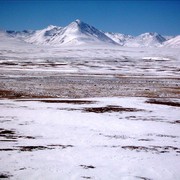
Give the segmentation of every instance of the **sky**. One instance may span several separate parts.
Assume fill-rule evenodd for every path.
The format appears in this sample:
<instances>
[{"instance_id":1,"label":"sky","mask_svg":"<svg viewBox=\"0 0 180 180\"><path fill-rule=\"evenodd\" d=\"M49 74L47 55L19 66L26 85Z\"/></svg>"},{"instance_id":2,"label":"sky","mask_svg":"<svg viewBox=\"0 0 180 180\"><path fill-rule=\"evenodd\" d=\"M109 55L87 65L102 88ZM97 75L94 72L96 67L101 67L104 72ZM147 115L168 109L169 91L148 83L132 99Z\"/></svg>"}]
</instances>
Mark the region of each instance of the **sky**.
<instances>
[{"instance_id":1,"label":"sky","mask_svg":"<svg viewBox=\"0 0 180 180\"><path fill-rule=\"evenodd\" d=\"M60 0L62 1L54 0L0 0L0 30L19 30L30 29L34 30L38 29L42 29L48 26L48 25L65 26L74 21L78 19L91 25L101 30L109 32L116 32L133 35L138 35L147 32L157 32L163 35L176 35L180 34L180 0L160 0L162 1L151 0L147 1L143 0L136 1L136 0L129 1L123 0L85 0L81 1L75 0Z\"/></svg>"}]
</instances>

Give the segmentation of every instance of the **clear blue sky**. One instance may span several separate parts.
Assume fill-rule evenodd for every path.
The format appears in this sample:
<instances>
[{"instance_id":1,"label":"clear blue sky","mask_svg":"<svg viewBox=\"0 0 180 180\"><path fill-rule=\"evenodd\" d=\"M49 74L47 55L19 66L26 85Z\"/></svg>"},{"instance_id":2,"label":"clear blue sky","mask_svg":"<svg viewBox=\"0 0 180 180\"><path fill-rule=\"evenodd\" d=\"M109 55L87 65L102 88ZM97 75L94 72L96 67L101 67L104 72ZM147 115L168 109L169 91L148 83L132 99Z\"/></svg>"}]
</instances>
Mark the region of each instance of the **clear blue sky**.
<instances>
[{"instance_id":1,"label":"clear blue sky","mask_svg":"<svg viewBox=\"0 0 180 180\"><path fill-rule=\"evenodd\" d=\"M74 0L68 1L63 0L61 1L45 0L47 1L39 0L20 0L22 1L14 0L0 0L0 29L13 30L36 29L41 29L51 24L59 26L65 26L74 20L79 19L99 29L106 31L114 32L118 32L126 34L137 35L146 32L157 32L164 35L175 35L180 34L180 1L170 0L163 0L159 1L153 0L145 1L141 0L139 1L135 1L105 0L107 1L100 0L96 0L86 1L88 0L78 1Z\"/></svg>"}]
</instances>

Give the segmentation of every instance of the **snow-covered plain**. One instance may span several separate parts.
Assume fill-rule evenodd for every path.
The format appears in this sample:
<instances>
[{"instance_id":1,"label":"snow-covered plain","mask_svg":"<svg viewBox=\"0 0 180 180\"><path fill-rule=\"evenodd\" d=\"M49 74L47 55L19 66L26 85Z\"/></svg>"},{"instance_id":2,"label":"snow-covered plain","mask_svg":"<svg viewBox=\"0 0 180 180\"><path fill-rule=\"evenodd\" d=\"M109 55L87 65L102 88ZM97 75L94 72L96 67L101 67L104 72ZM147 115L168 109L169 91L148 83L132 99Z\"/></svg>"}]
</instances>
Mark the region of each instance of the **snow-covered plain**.
<instances>
[{"instance_id":1,"label":"snow-covered plain","mask_svg":"<svg viewBox=\"0 0 180 180\"><path fill-rule=\"evenodd\" d=\"M179 169L180 165L180 130L178 118L180 117L179 107L146 103L147 98L92 98L88 99L72 99L68 100L62 99L50 99L12 100L0 100L1 116L0 114L1 132L1 159L0 168L2 173L13 179L61 179L65 180L74 179L111 179L115 180L124 179L147 179L178 180L180 177L180 173ZM170 100L178 102L176 98ZM8 135L7 131L12 131Z\"/></svg>"}]
</instances>

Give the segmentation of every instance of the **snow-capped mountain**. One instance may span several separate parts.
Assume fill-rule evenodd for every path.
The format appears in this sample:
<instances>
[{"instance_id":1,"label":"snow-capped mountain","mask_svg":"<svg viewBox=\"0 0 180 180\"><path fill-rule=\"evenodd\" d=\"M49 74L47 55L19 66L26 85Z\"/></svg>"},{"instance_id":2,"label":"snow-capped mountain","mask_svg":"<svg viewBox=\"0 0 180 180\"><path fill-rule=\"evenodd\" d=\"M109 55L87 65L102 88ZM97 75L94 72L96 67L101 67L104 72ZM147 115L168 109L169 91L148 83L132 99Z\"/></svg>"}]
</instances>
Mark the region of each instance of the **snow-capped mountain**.
<instances>
[{"instance_id":1,"label":"snow-capped mountain","mask_svg":"<svg viewBox=\"0 0 180 180\"><path fill-rule=\"evenodd\" d=\"M24 30L22 31L6 31L7 34L11 37L15 37L19 39L23 39L30 36L31 35L32 35L36 32L32 30Z\"/></svg>"},{"instance_id":2,"label":"snow-capped mountain","mask_svg":"<svg viewBox=\"0 0 180 180\"><path fill-rule=\"evenodd\" d=\"M174 48L179 47L180 47L180 35L177 36L173 38L168 40L169 41L164 42L164 46L167 47L176 47Z\"/></svg>"},{"instance_id":3,"label":"snow-capped mountain","mask_svg":"<svg viewBox=\"0 0 180 180\"><path fill-rule=\"evenodd\" d=\"M163 36L166 40L167 41L175 37L176 36Z\"/></svg>"},{"instance_id":4,"label":"snow-capped mountain","mask_svg":"<svg viewBox=\"0 0 180 180\"><path fill-rule=\"evenodd\" d=\"M32 45L26 42L22 41L22 39L16 38L15 38L16 36L11 34L14 32L11 32L10 34L5 31L0 31L0 48L1 46L6 47L6 50L11 49L11 45L13 45L13 46L21 48L23 46L27 46L25 47L30 46Z\"/></svg>"},{"instance_id":5,"label":"snow-capped mountain","mask_svg":"<svg viewBox=\"0 0 180 180\"><path fill-rule=\"evenodd\" d=\"M102 32L94 27L87 24L79 20L77 20L71 23L62 30L62 43L65 44L74 44L99 43L112 44L116 44L112 39L108 37Z\"/></svg>"},{"instance_id":6,"label":"snow-capped mountain","mask_svg":"<svg viewBox=\"0 0 180 180\"><path fill-rule=\"evenodd\" d=\"M24 44L22 45L27 44L29 44L25 42L18 38L17 39L17 35L15 35L15 31L8 31L8 34L7 31L1 31L0 29L0 45L2 44L6 44L7 46L11 44L16 44L20 45Z\"/></svg>"},{"instance_id":7,"label":"snow-capped mountain","mask_svg":"<svg viewBox=\"0 0 180 180\"><path fill-rule=\"evenodd\" d=\"M105 32L101 31L94 27L77 19L77 20L71 23L65 27L60 27L51 25L44 29L34 31L30 30L18 31L5 31L8 36L16 38L32 44L47 45L59 46L68 45L117 45L129 47L160 47L164 46L171 47L180 47L179 36L175 37L171 36L163 36L157 33L145 33L138 36L134 36L117 33Z\"/></svg>"},{"instance_id":8,"label":"snow-capped mountain","mask_svg":"<svg viewBox=\"0 0 180 180\"><path fill-rule=\"evenodd\" d=\"M34 33L29 36L23 39L27 42L37 44L44 44L42 45L50 44L48 45L53 44L53 42L57 36L61 31L64 28L60 27L51 25L46 28L41 30L39 30L35 31Z\"/></svg>"},{"instance_id":9,"label":"snow-capped mountain","mask_svg":"<svg viewBox=\"0 0 180 180\"><path fill-rule=\"evenodd\" d=\"M135 37L130 35L126 35L118 33L105 33L105 34L119 44L123 46L130 47L157 47L161 45L166 39L164 37L157 33L145 33Z\"/></svg>"},{"instance_id":10,"label":"snow-capped mountain","mask_svg":"<svg viewBox=\"0 0 180 180\"><path fill-rule=\"evenodd\" d=\"M29 36L24 36L23 34L23 40L30 43L40 44L47 45L72 45L91 44L116 44L112 39L108 37L102 32L92 26L89 25L79 20L76 20L65 27L49 26L47 28L40 30L38 30L34 32L29 34ZM19 38L19 34L17 34L18 39ZM16 33L10 33L13 35Z\"/></svg>"},{"instance_id":11,"label":"snow-capped mountain","mask_svg":"<svg viewBox=\"0 0 180 180\"><path fill-rule=\"evenodd\" d=\"M161 45L165 40L166 42L166 39L164 37L157 33L146 33L142 34L133 38L129 39L124 45L124 46L131 47L157 47Z\"/></svg>"},{"instance_id":12,"label":"snow-capped mountain","mask_svg":"<svg viewBox=\"0 0 180 180\"><path fill-rule=\"evenodd\" d=\"M134 37L130 35L127 35L118 33L106 32L105 35L107 36L117 43L122 46L127 42L132 39L134 39Z\"/></svg>"}]
</instances>

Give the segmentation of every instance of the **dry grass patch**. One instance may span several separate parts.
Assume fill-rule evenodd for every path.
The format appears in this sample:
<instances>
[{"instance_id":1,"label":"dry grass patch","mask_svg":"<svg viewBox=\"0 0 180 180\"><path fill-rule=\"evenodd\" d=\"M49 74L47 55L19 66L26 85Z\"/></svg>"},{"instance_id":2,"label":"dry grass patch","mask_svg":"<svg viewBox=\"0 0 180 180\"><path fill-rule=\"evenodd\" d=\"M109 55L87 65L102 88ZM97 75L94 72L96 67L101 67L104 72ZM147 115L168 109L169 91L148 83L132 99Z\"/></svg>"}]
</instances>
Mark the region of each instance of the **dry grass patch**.
<instances>
[{"instance_id":1,"label":"dry grass patch","mask_svg":"<svg viewBox=\"0 0 180 180\"><path fill-rule=\"evenodd\" d=\"M118 112L134 112L141 111L141 110L133 108L125 108L120 106L116 106L108 105L110 106L100 107L94 107L84 108L84 111L87 112L100 113L104 113L109 112L107 113Z\"/></svg>"},{"instance_id":2,"label":"dry grass patch","mask_svg":"<svg viewBox=\"0 0 180 180\"><path fill-rule=\"evenodd\" d=\"M154 99L150 99L145 102L147 103L153 104L164 105L171 106L180 107L180 103L179 102L165 101Z\"/></svg>"},{"instance_id":3,"label":"dry grass patch","mask_svg":"<svg viewBox=\"0 0 180 180\"><path fill-rule=\"evenodd\" d=\"M97 103L95 101L81 100L40 100L40 102L49 103L59 103L74 104L92 104Z\"/></svg>"}]
</instances>

